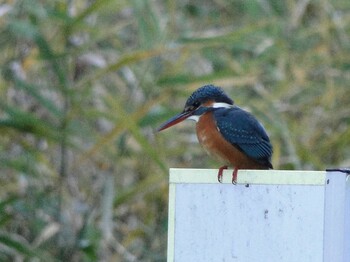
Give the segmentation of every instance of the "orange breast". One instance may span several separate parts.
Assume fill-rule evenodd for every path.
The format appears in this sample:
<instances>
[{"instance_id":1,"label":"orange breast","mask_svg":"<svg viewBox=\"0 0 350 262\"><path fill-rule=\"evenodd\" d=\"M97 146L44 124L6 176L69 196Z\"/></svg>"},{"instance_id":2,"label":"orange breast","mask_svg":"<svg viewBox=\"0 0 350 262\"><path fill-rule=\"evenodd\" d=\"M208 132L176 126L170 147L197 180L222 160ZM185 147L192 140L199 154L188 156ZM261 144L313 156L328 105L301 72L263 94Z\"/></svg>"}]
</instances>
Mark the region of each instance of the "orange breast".
<instances>
[{"instance_id":1,"label":"orange breast","mask_svg":"<svg viewBox=\"0 0 350 262\"><path fill-rule=\"evenodd\" d=\"M265 167L258 163L253 159L252 159L239 150L237 148L227 141L226 141L217 128L215 121L211 112L207 112L201 116L196 126L196 130L198 139L200 143L208 154L212 156L224 164L233 166L240 169L265 169Z\"/></svg>"}]
</instances>

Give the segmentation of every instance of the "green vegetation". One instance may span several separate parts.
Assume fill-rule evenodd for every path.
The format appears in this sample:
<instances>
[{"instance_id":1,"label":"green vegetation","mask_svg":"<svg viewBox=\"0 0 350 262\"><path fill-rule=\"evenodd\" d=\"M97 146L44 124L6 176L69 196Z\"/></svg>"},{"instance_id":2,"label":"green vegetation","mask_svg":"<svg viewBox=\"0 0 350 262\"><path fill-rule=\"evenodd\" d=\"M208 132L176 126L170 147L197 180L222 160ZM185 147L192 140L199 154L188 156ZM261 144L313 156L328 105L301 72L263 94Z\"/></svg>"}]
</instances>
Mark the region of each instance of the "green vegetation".
<instances>
[{"instance_id":1,"label":"green vegetation","mask_svg":"<svg viewBox=\"0 0 350 262\"><path fill-rule=\"evenodd\" d=\"M174 1L138 0L127 1L119 0L2 0L0 4L0 153L0 261L166 261L167 206L167 167L192 167L217 168L218 164L205 155L193 135L193 123L185 123L158 135L153 131L163 120L181 110L188 95L201 85L212 83L223 87L239 105L249 109L263 122L271 137L275 149L273 164L278 169L312 169L321 170L329 167L350 165L350 97L349 93L350 69L350 2L346 0L265 0L215 0L211 1L185 0Z\"/></svg>"}]
</instances>

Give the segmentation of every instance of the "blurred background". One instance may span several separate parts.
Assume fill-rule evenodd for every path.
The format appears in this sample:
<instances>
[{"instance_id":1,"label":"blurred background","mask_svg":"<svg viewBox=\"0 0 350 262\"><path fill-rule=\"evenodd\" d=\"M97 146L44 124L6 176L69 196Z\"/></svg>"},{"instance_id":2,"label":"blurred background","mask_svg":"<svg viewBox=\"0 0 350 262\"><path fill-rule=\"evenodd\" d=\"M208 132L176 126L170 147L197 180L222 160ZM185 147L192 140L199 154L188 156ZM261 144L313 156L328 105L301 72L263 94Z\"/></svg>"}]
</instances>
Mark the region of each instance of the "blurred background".
<instances>
[{"instance_id":1,"label":"blurred background","mask_svg":"<svg viewBox=\"0 0 350 262\"><path fill-rule=\"evenodd\" d=\"M158 134L154 131L165 120L181 110L188 96L200 86L211 83L223 87L238 105L250 111L263 123L271 138L274 148L273 164L276 169L292 169L323 170L328 167L350 167L350 87L350 0L344 0L169 0L165 1L155 0L2 0L0 4L0 187L0 261L166 261L168 177L168 167L191 168L217 168L221 165L207 156L197 142L193 122L189 121Z\"/></svg>"}]
</instances>

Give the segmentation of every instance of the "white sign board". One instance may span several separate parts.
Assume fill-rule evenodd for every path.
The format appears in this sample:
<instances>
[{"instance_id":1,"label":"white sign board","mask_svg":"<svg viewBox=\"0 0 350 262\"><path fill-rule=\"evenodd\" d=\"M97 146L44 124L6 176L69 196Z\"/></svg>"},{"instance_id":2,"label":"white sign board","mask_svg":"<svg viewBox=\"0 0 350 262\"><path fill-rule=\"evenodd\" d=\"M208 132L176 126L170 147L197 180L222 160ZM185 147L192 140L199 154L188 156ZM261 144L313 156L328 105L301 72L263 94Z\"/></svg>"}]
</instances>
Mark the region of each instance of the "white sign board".
<instances>
[{"instance_id":1,"label":"white sign board","mask_svg":"<svg viewBox=\"0 0 350 262\"><path fill-rule=\"evenodd\" d=\"M170 169L168 248L168 262L206 261L273 262L350 262L350 182L347 175L341 172L307 171L251 170L239 170L238 175L238 185L233 185L231 181L232 170L225 170L222 184L217 182L217 170L197 169Z\"/></svg>"}]
</instances>

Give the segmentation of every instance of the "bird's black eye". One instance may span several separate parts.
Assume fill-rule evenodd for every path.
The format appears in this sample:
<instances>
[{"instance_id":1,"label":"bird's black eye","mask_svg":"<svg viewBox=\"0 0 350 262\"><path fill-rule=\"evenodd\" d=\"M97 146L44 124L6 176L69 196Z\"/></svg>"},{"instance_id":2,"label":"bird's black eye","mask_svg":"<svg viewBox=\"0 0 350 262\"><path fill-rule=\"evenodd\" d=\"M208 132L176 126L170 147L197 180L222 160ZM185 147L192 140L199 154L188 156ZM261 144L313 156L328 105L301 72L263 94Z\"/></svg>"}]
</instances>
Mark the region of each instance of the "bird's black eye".
<instances>
[{"instance_id":1,"label":"bird's black eye","mask_svg":"<svg viewBox=\"0 0 350 262\"><path fill-rule=\"evenodd\" d=\"M197 101L195 102L191 105L195 108L199 107L200 106L200 102Z\"/></svg>"},{"instance_id":2,"label":"bird's black eye","mask_svg":"<svg viewBox=\"0 0 350 262\"><path fill-rule=\"evenodd\" d=\"M184 112L190 112L195 110L199 107L201 103L198 101L196 101L190 104L185 107Z\"/></svg>"}]
</instances>

